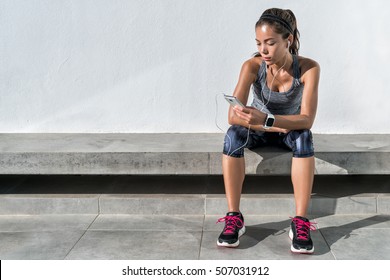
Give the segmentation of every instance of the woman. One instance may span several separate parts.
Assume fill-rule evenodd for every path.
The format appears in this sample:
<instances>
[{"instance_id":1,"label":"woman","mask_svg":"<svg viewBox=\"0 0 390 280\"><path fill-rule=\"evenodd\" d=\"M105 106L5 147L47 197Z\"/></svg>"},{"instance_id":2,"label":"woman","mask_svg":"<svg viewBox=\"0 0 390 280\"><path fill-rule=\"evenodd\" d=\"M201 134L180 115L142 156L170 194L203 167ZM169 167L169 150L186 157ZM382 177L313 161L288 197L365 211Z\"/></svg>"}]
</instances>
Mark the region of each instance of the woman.
<instances>
[{"instance_id":1,"label":"woman","mask_svg":"<svg viewBox=\"0 0 390 280\"><path fill-rule=\"evenodd\" d=\"M235 247L239 245L239 238L245 231L244 219L240 209L240 199L245 173L244 147L250 149L267 145L279 145L291 149L293 155L291 172L296 208L296 216L292 219L291 228L289 235L292 240L291 251L298 253L313 253L314 247L310 235L312 225L306 217L311 195L314 175L314 152L311 129L316 115L320 69L318 63L311 59L298 56L299 42L299 34L295 17L292 11L274 8L264 11L255 26L256 40L259 52L243 63L238 82L233 95L240 100L242 104L247 104L248 96L252 85L254 90L252 106L248 107L235 106L229 108L229 122L231 126L226 134L222 159L223 174L228 208L228 214L218 222L225 222L225 226L217 242L218 246Z\"/></svg>"}]
</instances>

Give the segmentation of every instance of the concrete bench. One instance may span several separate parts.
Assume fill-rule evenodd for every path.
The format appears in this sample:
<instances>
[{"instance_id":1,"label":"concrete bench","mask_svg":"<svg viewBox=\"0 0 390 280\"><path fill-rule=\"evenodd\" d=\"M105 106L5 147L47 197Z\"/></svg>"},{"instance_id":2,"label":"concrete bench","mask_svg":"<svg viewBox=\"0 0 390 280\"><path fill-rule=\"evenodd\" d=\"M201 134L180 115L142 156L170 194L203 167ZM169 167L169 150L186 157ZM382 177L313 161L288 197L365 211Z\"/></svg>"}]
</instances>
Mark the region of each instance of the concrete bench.
<instances>
[{"instance_id":1,"label":"concrete bench","mask_svg":"<svg viewBox=\"0 0 390 280\"><path fill-rule=\"evenodd\" d=\"M218 134L197 133L193 134L58 134L12 134L2 133L0 137L0 174L117 174L140 175L218 175L222 173L221 166L221 153L224 135ZM316 174L390 174L390 135L314 135L316 166ZM290 174L291 160L291 152L273 148L263 148L252 151L246 150L246 174L261 175L285 175Z\"/></svg>"}]
</instances>

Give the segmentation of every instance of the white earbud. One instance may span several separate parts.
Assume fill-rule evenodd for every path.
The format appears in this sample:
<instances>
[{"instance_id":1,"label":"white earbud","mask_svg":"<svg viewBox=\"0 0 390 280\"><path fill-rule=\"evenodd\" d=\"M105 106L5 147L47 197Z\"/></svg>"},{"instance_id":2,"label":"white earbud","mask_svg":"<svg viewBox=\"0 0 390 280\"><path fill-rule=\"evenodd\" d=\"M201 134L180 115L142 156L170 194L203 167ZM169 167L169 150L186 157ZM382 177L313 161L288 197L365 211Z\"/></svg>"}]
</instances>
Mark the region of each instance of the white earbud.
<instances>
[{"instance_id":1,"label":"white earbud","mask_svg":"<svg viewBox=\"0 0 390 280\"><path fill-rule=\"evenodd\" d=\"M289 40L288 42L288 47L289 49L291 44Z\"/></svg>"}]
</instances>

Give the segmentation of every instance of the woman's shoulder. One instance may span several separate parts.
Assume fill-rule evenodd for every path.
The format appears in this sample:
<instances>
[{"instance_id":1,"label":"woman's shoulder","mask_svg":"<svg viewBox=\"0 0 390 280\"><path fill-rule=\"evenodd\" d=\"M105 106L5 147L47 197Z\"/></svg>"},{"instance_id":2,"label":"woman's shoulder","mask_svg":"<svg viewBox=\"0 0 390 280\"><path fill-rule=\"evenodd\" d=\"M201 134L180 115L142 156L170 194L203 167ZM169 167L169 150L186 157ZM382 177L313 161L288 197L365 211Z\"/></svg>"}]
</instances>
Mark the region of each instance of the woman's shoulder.
<instances>
[{"instance_id":1,"label":"woman's shoulder","mask_svg":"<svg viewBox=\"0 0 390 280\"><path fill-rule=\"evenodd\" d=\"M301 56L297 56L299 64L299 66L301 70L302 74L307 71L311 69L312 68L320 68L319 63L314 60L313 59Z\"/></svg>"},{"instance_id":2,"label":"woman's shoulder","mask_svg":"<svg viewBox=\"0 0 390 280\"><path fill-rule=\"evenodd\" d=\"M305 76L306 76L310 73L316 73L316 77L318 73L319 75L320 67L320 66L318 62L310 58L305 57L301 56L297 56L300 70L301 75L301 79L304 80Z\"/></svg>"},{"instance_id":3,"label":"woman's shoulder","mask_svg":"<svg viewBox=\"0 0 390 280\"><path fill-rule=\"evenodd\" d=\"M261 65L263 60L262 59L261 57L252 57L248 59L243 63L242 68L245 71L247 71L254 74L257 74Z\"/></svg>"}]
</instances>

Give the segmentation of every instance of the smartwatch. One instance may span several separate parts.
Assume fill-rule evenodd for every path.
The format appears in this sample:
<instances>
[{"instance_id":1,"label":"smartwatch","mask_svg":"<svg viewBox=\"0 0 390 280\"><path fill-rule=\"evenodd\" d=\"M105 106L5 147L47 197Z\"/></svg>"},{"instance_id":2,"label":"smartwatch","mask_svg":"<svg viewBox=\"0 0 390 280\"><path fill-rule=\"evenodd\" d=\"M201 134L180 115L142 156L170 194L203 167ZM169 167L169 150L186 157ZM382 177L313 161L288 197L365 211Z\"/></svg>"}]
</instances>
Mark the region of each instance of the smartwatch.
<instances>
[{"instance_id":1,"label":"smartwatch","mask_svg":"<svg viewBox=\"0 0 390 280\"><path fill-rule=\"evenodd\" d=\"M265 122L263 126L264 129L271 129L269 128L273 127L275 120L275 118L273 114L267 114L267 116Z\"/></svg>"}]
</instances>

